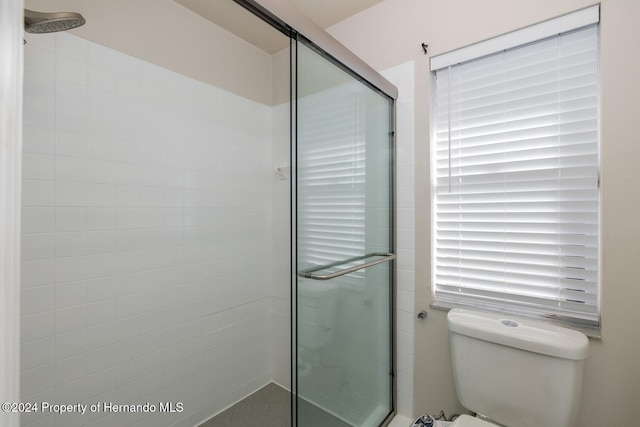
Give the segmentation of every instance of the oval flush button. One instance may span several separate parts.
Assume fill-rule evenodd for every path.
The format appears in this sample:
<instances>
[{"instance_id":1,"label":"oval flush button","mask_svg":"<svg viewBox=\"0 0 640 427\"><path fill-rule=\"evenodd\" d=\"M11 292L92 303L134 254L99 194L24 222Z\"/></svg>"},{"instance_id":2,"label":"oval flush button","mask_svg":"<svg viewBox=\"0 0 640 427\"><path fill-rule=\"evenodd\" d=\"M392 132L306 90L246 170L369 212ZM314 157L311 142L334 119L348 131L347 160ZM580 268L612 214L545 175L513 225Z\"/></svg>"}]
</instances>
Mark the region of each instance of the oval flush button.
<instances>
[{"instance_id":1,"label":"oval flush button","mask_svg":"<svg viewBox=\"0 0 640 427\"><path fill-rule=\"evenodd\" d=\"M501 322L504 326L511 327L518 327L519 325L516 321L510 320L501 320Z\"/></svg>"}]
</instances>

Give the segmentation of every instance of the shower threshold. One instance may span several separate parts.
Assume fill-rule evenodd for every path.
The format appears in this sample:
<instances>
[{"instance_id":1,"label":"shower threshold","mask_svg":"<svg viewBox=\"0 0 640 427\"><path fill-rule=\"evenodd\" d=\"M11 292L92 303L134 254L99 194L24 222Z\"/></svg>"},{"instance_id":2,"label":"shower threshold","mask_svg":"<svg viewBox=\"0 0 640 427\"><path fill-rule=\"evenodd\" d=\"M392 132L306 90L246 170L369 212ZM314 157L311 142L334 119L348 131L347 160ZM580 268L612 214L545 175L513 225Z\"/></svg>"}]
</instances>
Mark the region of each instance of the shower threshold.
<instances>
[{"instance_id":1,"label":"shower threshold","mask_svg":"<svg viewBox=\"0 0 640 427\"><path fill-rule=\"evenodd\" d=\"M199 427L287 427L291 425L291 393L273 382L264 387L200 425ZM304 427L348 427L351 426L319 408L305 401L300 401L299 411L304 414Z\"/></svg>"}]
</instances>

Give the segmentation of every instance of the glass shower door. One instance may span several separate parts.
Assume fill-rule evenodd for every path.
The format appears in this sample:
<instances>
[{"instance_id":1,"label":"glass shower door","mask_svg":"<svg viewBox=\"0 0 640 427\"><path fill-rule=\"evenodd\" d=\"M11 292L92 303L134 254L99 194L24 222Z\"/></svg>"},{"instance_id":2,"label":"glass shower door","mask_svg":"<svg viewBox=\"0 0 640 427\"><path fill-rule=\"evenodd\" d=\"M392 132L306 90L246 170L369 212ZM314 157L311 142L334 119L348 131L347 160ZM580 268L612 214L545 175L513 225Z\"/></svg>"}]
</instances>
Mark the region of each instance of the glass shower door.
<instances>
[{"instance_id":1,"label":"glass shower door","mask_svg":"<svg viewBox=\"0 0 640 427\"><path fill-rule=\"evenodd\" d=\"M324 56L302 39L295 44L296 83L294 105L295 137L293 151L296 173L293 185L295 249L295 290L293 308L294 406L294 424L301 427L322 426L379 426L393 411L393 236L393 101Z\"/></svg>"}]
</instances>

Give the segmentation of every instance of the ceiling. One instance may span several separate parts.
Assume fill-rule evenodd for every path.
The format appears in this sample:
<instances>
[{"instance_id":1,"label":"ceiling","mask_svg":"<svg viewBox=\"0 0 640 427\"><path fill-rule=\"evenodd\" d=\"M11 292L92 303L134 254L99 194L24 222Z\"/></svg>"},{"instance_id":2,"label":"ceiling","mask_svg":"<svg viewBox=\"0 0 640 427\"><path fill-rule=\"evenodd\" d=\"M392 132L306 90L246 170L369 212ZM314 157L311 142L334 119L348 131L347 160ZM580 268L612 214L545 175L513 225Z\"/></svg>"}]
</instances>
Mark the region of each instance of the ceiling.
<instances>
[{"instance_id":1,"label":"ceiling","mask_svg":"<svg viewBox=\"0 0 640 427\"><path fill-rule=\"evenodd\" d=\"M174 0L197 14L243 39L270 54L276 53L288 45L288 39L283 35L232 1L228 0L223 1L219 0L208 1L196 0ZM379 3L384 0L290 0L293 5L304 14L323 28L327 28Z\"/></svg>"}]
</instances>

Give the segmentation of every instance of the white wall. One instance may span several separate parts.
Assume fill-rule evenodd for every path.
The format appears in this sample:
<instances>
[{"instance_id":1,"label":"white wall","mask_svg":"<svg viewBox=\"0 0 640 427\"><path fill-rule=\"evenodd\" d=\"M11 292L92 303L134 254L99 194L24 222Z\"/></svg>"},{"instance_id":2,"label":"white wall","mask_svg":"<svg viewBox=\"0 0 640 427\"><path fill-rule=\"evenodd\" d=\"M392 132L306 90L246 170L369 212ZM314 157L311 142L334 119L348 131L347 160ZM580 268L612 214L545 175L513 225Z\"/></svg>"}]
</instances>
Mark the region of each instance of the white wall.
<instances>
[{"instance_id":1,"label":"white wall","mask_svg":"<svg viewBox=\"0 0 640 427\"><path fill-rule=\"evenodd\" d=\"M635 266L636 245L640 240L640 194L637 190L640 177L636 164L640 154L637 113L640 109L640 86L636 83L640 70L640 58L627 47L640 38L640 3L629 0L601 0L602 128L602 301L603 336L601 341L591 340L592 353L586 364L584 392L578 425L634 425L636 404L640 399L640 337L637 333L635 314L640 303L640 293ZM428 308L430 300L430 276L429 91L429 56L438 54L557 16L593 4L591 0L531 0L521 1L497 0L388 0L331 28L330 33L376 69L381 70L414 60L415 151L415 263L416 267L414 313ZM414 318L415 354L412 415L444 409L448 412L462 409L455 396L451 371L445 316L443 311L429 310L429 318L423 322ZM429 55L423 55L421 46L423 42L429 44Z\"/></svg>"},{"instance_id":2,"label":"white wall","mask_svg":"<svg viewBox=\"0 0 640 427\"><path fill-rule=\"evenodd\" d=\"M0 402L15 402L19 400L19 351L20 333L19 316L20 294L20 216L22 145L22 106L23 52L21 48L21 22L23 5L21 1L0 2L0 61L3 65L0 69L0 296L0 371ZM0 424L7 427L16 427L19 422L19 414L3 411L0 415Z\"/></svg>"},{"instance_id":3,"label":"white wall","mask_svg":"<svg viewBox=\"0 0 640 427\"><path fill-rule=\"evenodd\" d=\"M269 325L271 225L271 108L67 33L28 36L25 49L24 168L23 175L21 392L23 401L70 403L114 402L124 404L168 401L185 403L183 414L117 415L101 413L55 417L55 425L81 425L192 426L271 381ZM54 416L41 412L22 416L22 425L54 425Z\"/></svg>"},{"instance_id":4,"label":"white wall","mask_svg":"<svg viewBox=\"0 0 640 427\"><path fill-rule=\"evenodd\" d=\"M265 104L270 104L272 99L271 59L270 55L212 23L172 0L25 0L25 8L45 12L72 11L81 13L88 22L84 25L69 32L146 61Z\"/></svg>"}]
</instances>

